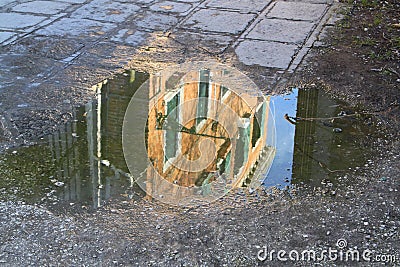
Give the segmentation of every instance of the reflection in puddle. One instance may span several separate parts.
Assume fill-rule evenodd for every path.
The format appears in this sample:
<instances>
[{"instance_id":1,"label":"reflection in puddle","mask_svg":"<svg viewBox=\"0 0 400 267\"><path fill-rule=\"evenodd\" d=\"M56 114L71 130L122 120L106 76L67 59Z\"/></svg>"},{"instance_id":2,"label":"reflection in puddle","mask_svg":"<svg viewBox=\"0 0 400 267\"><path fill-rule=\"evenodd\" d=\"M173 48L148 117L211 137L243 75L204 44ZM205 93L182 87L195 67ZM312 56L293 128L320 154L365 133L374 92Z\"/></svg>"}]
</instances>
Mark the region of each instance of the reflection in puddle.
<instances>
[{"instance_id":1,"label":"reflection in puddle","mask_svg":"<svg viewBox=\"0 0 400 267\"><path fill-rule=\"evenodd\" d=\"M0 196L5 199L16 198L31 202L50 202L81 203L95 207L99 206L106 200L114 196L120 196L124 198L132 198L136 196L143 196L141 190L137 187L126 166L122 151L121 131L125 109L135 91L148 78L147 74L131 71L98 85L92 88L98 92L96 100L74 111L73 120L62 127L52 135L39 142L40 144L29 147L24 147L10 153L7 153L0 158L0 170L2 194Z\"/></svg>"},{"instance_id":2,"label":"reflection in puddle","mask_svg":"<svg viewBox=\"0 0 400 267\"><path fill-rule=\"evenodd\" d=\"M149 111L146 131L147 135L147 155L152 163L151 167L144 167L147 171L146 179L139 179L138 183L154 198L160 197L164 202L181 204L195 200L195 202L213 200L223 195L232 188L241 187L251 180L251 187L255 188L261 184L259 176L254 177L256 168L262 174L268 171L269 165L258 163L263 162L271 162L276 149L266 142L268 121L269 99L264 97L261 92L239 89L232 90L224 83L218 81L226 82L232 73L226 70L197 69L188 72L183 76L166 74L161 77L149 77L158 81L142 87L150 92ZM136 120L130 127L139 126ZM130 146L133 151L136 146ZM153 84L160 84L159 88ZM137 106L141 103L133 103ZM134 138L138 136L133 134Z\"/></svg>"},{"instance_id":3,"label":"reflection in puddle","mask_svg":"<svg viewBox=\"0 0 400 267\"><path fill-rule=\"evenodd\" d=\"M306 184L314 186L319 186L326 181L336 184L338 178L344 176L352 170L356 170L365 165L372 152L368 150L371 142L370 136L377 132L372 125L371 120L368 116L356 114L344 104L329 97L321 90L314 89L302 90L295 89L289 94L271 97L271 111L275 118L277 142L277 152L270 171L263 183L266 187L275 186L282 188L292 184Z\"/></svg>"},{"instance_id":4,"label":"reflection in puddle","mask_svg":"<svg viewBox=\"0 0 400 267\"><path fill-rule=\"evenodd\" d=\"M245 186L252 187L262 181L266 187L275 186L282 187L302 183L317 185L323 180L345 175L352 168L364 166L367 155L365 146L366 136L374 130L355 116L330 119L303 120L298 118L330 118L350 112L318 90L296 90L286 95L257 98L252 102L242 103L239 96L223 86L217 86L208 81L209 75L203 70L199 70L200 82L183 86L171 93L160 88L153 108L149 112L147 132L147 153L154 168L170 183L192 187L201 187L204 192L212 181L222 176L232 187ZM110 198L126 199L139 198L146 195L129 172L122 149L122 130L125 111L134 93L147 79L156 84L159 77L133 71L128 71L92 88L97 91L97 100L74 111L74 120L65 125L52 135L33 146L20 148L0 155L0 198L20 200L31 202L82 204L97 208ZM205 151L211 151L212 164L200 167L182 165L187 171L178 170L171 165L180 154L193 161L201 158L199 142L204 139L211 139L215 150L205 146ZM239 115L241 123L235 139L228 139L229 127L207 117L212 113L225 114L217 103L224 103ZM187 106L180 105L182 99L197 101ZM149 177L151 172L144 170L143 175ZM292 118L284 118L285 113ZM192 120L191 111L196 118ZM189 87L196 86L196 91Z\"/></svg>"}]
</instances>

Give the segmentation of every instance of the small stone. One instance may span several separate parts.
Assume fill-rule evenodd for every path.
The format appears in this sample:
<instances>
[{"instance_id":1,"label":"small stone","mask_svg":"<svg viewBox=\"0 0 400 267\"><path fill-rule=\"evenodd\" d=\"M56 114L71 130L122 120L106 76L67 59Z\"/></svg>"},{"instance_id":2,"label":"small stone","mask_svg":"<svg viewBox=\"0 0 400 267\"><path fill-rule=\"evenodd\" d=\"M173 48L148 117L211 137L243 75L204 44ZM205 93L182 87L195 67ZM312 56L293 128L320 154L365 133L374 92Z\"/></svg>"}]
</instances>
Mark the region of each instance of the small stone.
<instances>
[{"instance_id":1,"label":"small stone","mask_svg":"<svg viewBox=\"0 0 400 267\"><path fill-rule=\"evenodd\" d=\"M101 164L102 164L108 167L110 166L110 162L107 160L101 160Z\"/></svg>"},{"instance_id":2,"label":"small stone","mask_svg":"<svg viewBox=\"0 0 400 267\"><path fill-rule=\"evenodd\" d=\"M333 131L335 133L341 133L343 130L340 128L334 128Z\"/></svg>"},{"instance_id":3,"label":"small stone","mask_svg":"<svg viewBox=\"0 0 400 267\"><path fill-rule=\"evenodd\" d=\"M56 186L60 187L64 186L64 182L58 181L54 183Z\"/></svg>"}]
</instances>

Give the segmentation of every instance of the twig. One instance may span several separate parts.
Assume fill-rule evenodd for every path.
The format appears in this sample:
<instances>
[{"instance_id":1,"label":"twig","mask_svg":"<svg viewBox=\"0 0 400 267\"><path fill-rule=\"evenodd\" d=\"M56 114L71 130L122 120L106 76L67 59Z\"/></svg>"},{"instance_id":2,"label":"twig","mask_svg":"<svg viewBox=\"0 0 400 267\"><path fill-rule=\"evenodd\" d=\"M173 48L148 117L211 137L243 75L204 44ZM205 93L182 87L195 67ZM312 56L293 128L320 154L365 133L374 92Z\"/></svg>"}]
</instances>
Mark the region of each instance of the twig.
<instances>
[{"instance_id":1,"label":"twig","mask_svg":"<svg viewBox=\"0 0 400 267\"><path fill-rule=\"evenodd\" d=\"M287 119L286 116L287 114L284 116L286 120L291 119L297 121L302 121L300 120L307 121L319 121L337 119L362 115L378 115L393 112L391 111L395 110L399 108L399 105L397 105L393 108L394 107L389 107L389 109L383 111L375 112L364 112L360 113L348 114L339 116L320 118L322 117L316 118L311 118L295 117L287 116ZM294 124L296 124L290 121L288 121Z\"/></svg>"},{"instance_id":2,"label":"twig","mask_svg":"<svg viewBox=\"0 0 400 267\"><path fill-rule=\"evenodd\" d=\"M400 80L400 74L392 68L385 68L386 70L396 75L397 75L397 76Z\"/></svg>"},{"instance_id":3,"label":"twig","mask_svg":"<svg viewBox=\"0 0 400 267\"><path fill-rule=\"evenodd\" d=\"M311 118L295 117L289 117L289 118L297 120L310 121L316 121L321 120L319 121L328 120L337 119L347 117L353 117L358 115L362 115L360 113L356 113L354 114L345 115L339 116L330 117L320 118Z\"/></svg>"},{"instance_id":4,"label":"twig","mask_svg":"<svg viewBox=\"0 0 400 267\"><path fill-rule=\"evenodd\" d=\"M290 123L295 125L296 123L297 122L293 120L297 120L295 118L288 116L287 112L284 116L285 120L286 120Z\"/></svg>"}]
</instances>

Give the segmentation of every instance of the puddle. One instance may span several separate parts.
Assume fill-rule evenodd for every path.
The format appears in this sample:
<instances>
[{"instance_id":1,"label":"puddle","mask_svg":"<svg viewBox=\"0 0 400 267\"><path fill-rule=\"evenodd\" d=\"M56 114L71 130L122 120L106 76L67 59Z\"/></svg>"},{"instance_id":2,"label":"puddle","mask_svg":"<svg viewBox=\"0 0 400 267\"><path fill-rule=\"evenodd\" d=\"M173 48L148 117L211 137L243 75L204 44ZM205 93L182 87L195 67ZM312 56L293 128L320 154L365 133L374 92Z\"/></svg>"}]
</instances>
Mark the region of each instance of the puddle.
<instances>
[{"instance_id":1,"label":"puddle","mask_svg":"<svg viewBox=\"0 0 400 267\"><path fill-rule=\"evenodd\" d=\"M365 115L357 115L354 110L343 102L331 99L323 90L314 89L306 90L295 89L289 94L271 97L271 112L275 115L277 152L269 173L263 183L265 187L275 186L282 188L292 185L305 184L318 187L325 183L339 184L339 180L344 180L348 174L368 166L368 162L373 154L372 144L377 131L373 124L373 117ZM289 118L284 119L287 113ZM296 120L289 117L298 118Z\"/></svg>"},{"instance_id":2,"label":"puddle","mask_svg":"<svg viewBox=\"0 0 400 267\"><path fill-rule=\"evenodd\" d=\"M232 144L226 139L218 137L225 135L225 130L212 120L209 124L194 121L171 132L171 119L167 125L159 120L167 116L153 109L154 116L149 117L146 135L149 140L158 136L177 141L189 143L204 137L213 139L217 147L215 164L193 174L184 176L173 171L165 171L169 161L166 154L173 158L177 154L174 147L163 148L168 151L165 155L156 149L151 151L156 141L147 141L148 154L154 167L161 168L164 174L169 173L165 178L174 184L186 183L185 186L200 187L203 192L214 178L213 174L226 175L231 167L238 186L251 186L255 176L266 187L276 186L282 188L297 184L319 185L328 179L330 183L338 183L341 177L365 165L370 154L369 136L375 130L368 122L369 118L350 115L354 112L343 103L330 99L322 90L294 90L289 94L267 97L265 102L256 102L250 112L246 113L244 107L241 116L243 124L238 137L246 134L253 136L249 141L237 139L240 146L253 149L248 154L239 149L235 151ZM128 71L93 87L98 92L96 100L74 111L73 120L62 127L55 133L38 141L37 145L10 150L0 156L0 198L6 200L20 200L32 203L43 203L51 205L84 206L97 208L111 199L126 200L145 197L145 193L138 185L128 169L123 152L122 133L124 115L132 96L145 81L149 79L149 74L132 71ZM159 102L171 114L173 100L178 96L168 94L169 102ZM231 161L233 153L245 155ZM215 89L222 98L225 88ZM199 131L199 124L206 125L207 130ZM249 118L257 118L259 123L255 123ZM261 111L268 115L264 119ZM191 150L182 146L181 150ZM153 162L163 162L162 166ZM285 113L290 117L285 119Z\"/></svg>"},{"instance_id":3,"label":"puddle","mask_svg":"<svg viewBox=\"0 0 400 267\"><path fill-rule=\"evenodd\" d=\"M72 120L53 134L38 141L37 145L19 148L8 152L0 156L0 197L5 200L22 200L30 203L63 204L71 205L80 204L96 208L112 197L116 197L120 199L130 199L144 196L129 174L122 151L121 131L125 109L135 91L148 78L148 74L130 71L97 86L101 91L96 100L74 111Z\"/></svg>"}]
</instances>

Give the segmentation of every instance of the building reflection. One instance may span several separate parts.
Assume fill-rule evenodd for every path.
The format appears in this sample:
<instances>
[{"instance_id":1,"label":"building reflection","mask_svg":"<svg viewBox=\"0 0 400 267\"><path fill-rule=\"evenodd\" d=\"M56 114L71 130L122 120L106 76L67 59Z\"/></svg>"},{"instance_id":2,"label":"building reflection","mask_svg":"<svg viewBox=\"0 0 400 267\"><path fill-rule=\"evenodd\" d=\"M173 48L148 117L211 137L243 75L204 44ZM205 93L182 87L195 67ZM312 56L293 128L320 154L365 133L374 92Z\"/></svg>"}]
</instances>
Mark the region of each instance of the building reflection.
<instances>
[{"instance_id":1,"label":"building reflection","mask_svg":"<svg viewBox=\"0 0 400 267\"><path fill-rule=\"evenodd\" d=\"M294 90L289 94L265 98L231 90L224 82L224 72L212 72L207 69L197 69L194 73L166 76L128 71L93 87L96 94L96 100L74 111L72 120L61 127L50 136L45 144L25 147L4 156L0 161L3 193L7 198L15 196L29 202L61 200L67 203L85 203L96 208L112 197L126 199L171 195L184 198L194 192L204 195L212 193L213 188L219 186L218 181L223 181L223 190L240 187L255 188L263 183L265 187L276 186L283 188L292 184L307 184L319 187L323 179L329 179L331 185L346 170L364 166L368 152L369 138L377 129L355 116L343 117L337 116L344 113L342 105L330 98L321 90ZM141 96L142 105L137 106L133 115L144 120L143 128L134 127L131 150L124 150L122 135L125 114L133 95L147 83L146 90ZM294 125L284 119L285 114L300 118L332 118L336 119L298 120ZM133 172L126 155L126 151L133 155ZM335 132L338 127L343 133Z\"/></svg>"},{"instance_id":2,"label":"building reflection","mask_svg":"<svg viewBox=\"0 0 400 267\"><path fill-rule=\"evenodd\" d=\"M321 181L329 176L340 174L340 172L332 172L329 170L339 170L348 169L350 166L351 159L347 159L346 153L341 152L345 148L353 147L355 143L351 141L351 136L338 134L333 131L334 125L339 126L349 132L354 131L351 130L353 122L345 119L337 119L335 120L305 120L296 124L294 143L293 166L293 178L292 183L306 183L312 185L319 185ZM313 89L307 90L300 90L298 94L297 109L297 116L303 118L327 118L336 117L340 112L340 107L337 102L330 98L321 90ZM357 153L357 147L352 153ZM348 141L353 145L347 145ZM342 138L350 138L347 140Z\"/></svg>"},{"instance_id":3,"label":"building reflection","mask_svg":"<svg viewBox=\"0 0 400 267\"><path fill-rule=\"evenodd\" d=\"M290 116L300 118L322 118L335 116L336 108L330 108L335 106L335 102L327 97L319 90L301 90L295 89L290 93L282 96L280 95L272 97L273 115L276 119L277 145L277 153L271 168L264 182L265 187L277 186L282 188L289 185L302 183L317 184L326 177L327 173L325 169L321 167L322 162L329 163L330 156L329 149L333 147L330 144L335 137L332 128L326 127L319 121L311 120L299 120L292 123L285 119L285 114L290 114Z\"/></svg>"},{"instance_id":4,"label":"building reflection","mask_svg":"<svg viewBox=\"0 0 400 267\"><path fill-rule=\"evenodd\" d=\"M323 90L313 89L306 89L302 90L294 89L291 93L272 97L271 104L272 116L275 117L276 129L277 152L270 170L263 183L265 187L275 186L282 188L295 184L305 184L318 187L325 180L335 183L336 179L351 168L364 165L366 154L365 147L362 143L368 133L373 132L373 127L368 126L355 117L342 117L337 114L344 114L342 104L329 97ZM285 120L285 114L299 118L294 124ZM336 132L335 128L340 129L343 133Z\"/></svg>"},{"instance_id":5,"label":"building reflection","mask_svg":"<svg viewBox=\"0 0 400 267\"><path fill-rule=\"evenodd\" d=\"M147 130L147 154L153 166L147 170L146 191L153 195L169 195L173 198L179 195L183 198L192 194L195 190L187 190L192 187L209 188L219 177L224 180L227 188L231 188L261 184L260 177L262 171L267 172L273 158L274 148L267 144L269 109L269 98L257 96L250 96L230 90L224 85L213 81L214 76L224 77L225 73L223 69L217 73L205 68L200 70L187 74L178 81L169 81L178 77L155 77L156 81L149 86L150 105ZM170 183L157 181L157 174ZM173 90L169 89L170 84L174 84ZM202 190L202 194L207 194L206 190Z\"/></svg>"},{"instance_id":6,"label":"building reflection","mask_svg":"<svg viewBox=\"0 0 400 267\"><path fill-rule=\"evenodd\" d=\"M213 83L212 78L215 74L204 68L192 75L198 75L199 82L185 83L181 76L164 77L131 71L119 75L113 79L107 80L93 87L96 92L96 100L75 111L74 120L49 137L49 141L56 170L54 176L54 180L65 181L65 185L58 192L59 198L69 202L91 202L96 208L112 196L141 197L146 196L135 182L137 178L130 174L125 161L122 144L122 130L125 111L133 95L146 80L149 84L148 89L148 126L146 132L146 140L147 152L151 165L141 173L146 177L147 186L146 191L159 194L164 189L151 182L156 171L168 182L185 187L201 187L206 188L220 175L229 181L229 187L250 186L252 182L261 183L261 177L271 164L274 152L267 144L269 109L269 98L253 97L245 99L221 84ZM240 117L240 127L236 128L235 139L229 138L229 125L222 125L231 119L223 109L228 107ZM201 157L212 160L205 167L197 170L191 164ZM176 162L185 158L189 165L176 167ZM199 144L206 139L210 141L200 151ZM168 89L172 84L180 84L178 88ZM180 105L188 101L191 105Z\"/></svg>"},{"instance_id":7,"label":"building reflection","mask_svg":"<svg viewBox=\"0 0 400 267\"><path fill-rule=\"evenodd\" d=\"M123 73L114 79L107 80L93 87L96 92L96 100L74 111L74 120L61 127L58 131L48 137L56 169L54 179L65 182L63 189L58 191L58 197L62 200L70 202L77 202L92 203L95 208L99 206L106 200L113 196L123 195L142 194L139 188L135 185L133 177L129 174L122 151L122 140L121 133L125 110L132 96L142 83L148 79L148 74L132 71Z\"/></svg>"},{"instance_id":8,"label":"building reflection","mask_svg":"<svg viewBox=\"0 0 400 267\"><path fill-rule=\"evenodd\" d=\"M316 134L316 122L312 121L303 121L296 125L294 143L293 162L296 162L293 166L293 183L297 183L302 180L307 180L307 177L311 177L313 173L317 172L321 175L325 175L322 168L314 165L319 163L313 161L313 156L316 146L325 145L319 143ZM304 118L317 118L319 113L318 109L326 109L325 103L319 103L319 90L300 90L298 94L297 103L297 116ZM330 131L328 135L332 136L334 134Z\"/></svg>"}]
</instances>

